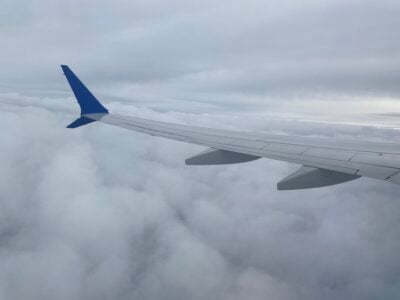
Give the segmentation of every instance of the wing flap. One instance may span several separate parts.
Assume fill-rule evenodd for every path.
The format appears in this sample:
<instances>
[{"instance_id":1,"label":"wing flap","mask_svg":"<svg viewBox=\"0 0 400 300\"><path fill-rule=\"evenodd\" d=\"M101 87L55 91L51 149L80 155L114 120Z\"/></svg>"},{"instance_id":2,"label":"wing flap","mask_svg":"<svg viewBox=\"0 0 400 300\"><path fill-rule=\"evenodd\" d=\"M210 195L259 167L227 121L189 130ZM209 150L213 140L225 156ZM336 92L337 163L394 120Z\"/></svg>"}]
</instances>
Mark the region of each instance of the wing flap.
<instances>
[{"instance_id":1,"label":"wing flap","mask_svg":"<svg viewBox=\"0 0 400 300\"><path fill-rule=\"evenodd\" d=\"M334 149L314 148L310 148L310 149L304 152L303 155L306 156L322 158L327 159L332 159L336 160L347 161L351 159L356 153L357 152L342 150Z\"/></svg>"},{"instance_id":2,"label":"wing flap","mask_svg":"<svg viewBox=\"0 0 400 300\"><path fill-rule=\"evenodd\" d=\"M351 160L351 161L364 164L367 164L379 166L400 168L400 156L398 155L391 155L379 153L357 153Z\"/></svg>"},{"instance_id":3,"label":"wing flap","mask_svg":"<svg viewBox=\"0 0 400 300\"><path fill-rule=\"evenodd\" d=\"M290 154L300 154L304 152L308 149L308 147L300 145L287 144L281 143L270 143L266 147L262 148L267 151L276 152L278 152Z\"/></svg>"}]
</instances>

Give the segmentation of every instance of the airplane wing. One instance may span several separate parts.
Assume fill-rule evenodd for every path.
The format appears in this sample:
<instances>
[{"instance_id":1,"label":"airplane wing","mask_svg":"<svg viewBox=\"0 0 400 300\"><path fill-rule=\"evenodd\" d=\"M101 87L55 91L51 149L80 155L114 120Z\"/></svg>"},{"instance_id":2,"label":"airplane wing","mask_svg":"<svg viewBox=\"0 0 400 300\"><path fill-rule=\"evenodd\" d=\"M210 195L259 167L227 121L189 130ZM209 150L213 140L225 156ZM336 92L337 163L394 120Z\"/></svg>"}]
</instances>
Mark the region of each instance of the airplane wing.
<instances>
[{"instance_id":1,"label":"airplane wing","mask_svg":"<svg viewBox=\"0 0 400 300\"><path fill-rule=\"evenodd\" d=\"M277 135L270 135L199 127L169 123L109 113L107 109L102 105L67 66L61 65L81 109L81 117L69 125L68 128L74 128L97 121L147 134L200 145L208 147L207 150L185 160L187 165L200 165L231 164L252 161L263 157L302 165L298 170L280 181L277 185L278 190L291 190L327 186L353 180L363 176L400 184L400 144L392 143L370 142Z\"/></svg>"}]
</instances>

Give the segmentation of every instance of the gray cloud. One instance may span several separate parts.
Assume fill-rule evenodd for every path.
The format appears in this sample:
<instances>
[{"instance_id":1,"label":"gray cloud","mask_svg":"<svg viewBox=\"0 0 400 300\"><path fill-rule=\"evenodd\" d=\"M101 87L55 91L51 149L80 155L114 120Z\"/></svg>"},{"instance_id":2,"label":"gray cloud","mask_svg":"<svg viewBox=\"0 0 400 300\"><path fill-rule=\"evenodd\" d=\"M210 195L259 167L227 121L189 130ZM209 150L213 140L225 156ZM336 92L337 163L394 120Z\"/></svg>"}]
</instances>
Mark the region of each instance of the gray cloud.
<instances>
[{"instance_id":1,"label":"gray cloud","mask_svg":"<svg viewBox=\"0 0 400 300\"><path fill-rule=\"evenodd\" d=\"M113 111L178 123L303 135L397 141L398 129L348 125L353 122L390 122L383 116L366 117L360 114L396 111L398 91L398 4L394 1L369 2L353 1L240 1L226 2L148 1L120 1L118 5L100 1L43 1L5 2L0 13L0 35L3 42L0 51L0 166L0 299L341 299L395 299L400 297L399 267L399 190L397 186L364 178L345 184L328 188L293 192L276 192L275 183L297 167L267 159L234 166L188 167L183 164L185 158L203 150L197 146L150 137L99 124L92 124L76 130L67 130L63 127L76 117L77 108L58 67L60 63L69 63ZM344 102L353 116L347 124L314 123L329 114L333 120L348 120L343 111Z\"/></svg>"},{"instance_id":2,"label":"gray cloud","mask_svg":"<svg viewBox=\"0 0 400 300\"><path fill-rule=\"evenodd\" d=\"M366 179L330 188L284 193L275 191L276 181L293 170L294 166L267 160L232 166L196 168L184 166L182 159L202 149L197 146L149 137L98 124L71 131L62 128L70 116L42 108L2 106L1 128L9 128L1 144L1 219L0 229L2 277L0 291L4 299L40 298L45 299L95 298L142 299L263 299L268 296L277 299L335 299L339 297L358 299L395 298L399 296L399 283L397 279L399 244L397 186ZM249 122L250 116L199 116L199 122L214 126L218 124L249 124L249 128L262 129L263 121ZM286 123L269 121L269 125L288 132L294 127L322 136L326 129L313 124ZM180 113L154 113L138 109L135 114L158 116L184 123L194 117ZM366 138L372 133L361 127L345 128L337 128L336 135ZM396 133L392 130L372 129L389 139Z\"/></svg>"},{"instance_id":3,"label":"gray cloud","mask_svg":"<svg viewBox=\"0 0 400 300\"><path fill-rule=\"evenodd\" d=\"M198 100L217 101L227 93L295 96L299 94L312 94L316 92L384 95L397 97L400 76L398 51L400 47L395 28L399 27L398 13L400 8L397 1L322 1L294 2L236 1L226 3L203 1L170 1L153 1L122 1L117 5L102 1L87 1L84 5L79 1L40 1L36 3L27 0L24 6L7 0L2 16L1 36L3 43L2 47L0 83L49 89L48 85L59 88L64 87L57 76L59 72L55 67L61 63L67 63L81 70L82 75L108 90L117 84L128 84L143 88L146 94L161 98L176 97ZM263 105L265 100L260 99L257 103Z\"/></svg>"}]
</instances>

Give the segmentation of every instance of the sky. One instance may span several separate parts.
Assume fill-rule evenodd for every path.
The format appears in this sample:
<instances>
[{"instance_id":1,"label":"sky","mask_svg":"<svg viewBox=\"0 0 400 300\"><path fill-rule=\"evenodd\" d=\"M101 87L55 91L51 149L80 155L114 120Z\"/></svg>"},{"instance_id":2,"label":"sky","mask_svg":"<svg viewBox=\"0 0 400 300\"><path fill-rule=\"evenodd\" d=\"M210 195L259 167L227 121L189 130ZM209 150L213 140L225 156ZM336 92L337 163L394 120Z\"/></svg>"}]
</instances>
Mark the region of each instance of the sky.
<instances>
[{"instance_id":1,"label":"sky","mask_svg":"<svg viewBox=\"0 0 400 300\"><path fill-rule=\"evenodd\" d=\"M265 159L243 164L223 166L185 166L183 160L205 149L199 146L148 136L101 124L92 124L73 130L65 128L80 112L59 65L68 64L111 112L183 124L272 133L399 142L400 84L399 1L313 0L181 1L175 0L91 1L0 0L0 299L250 299L294 300L299 299L396 299L400 297L400 191L398 186L366 178L331 187L297 191L276 191L276 183L299 166Z\"/></svg>"}]
</instances>

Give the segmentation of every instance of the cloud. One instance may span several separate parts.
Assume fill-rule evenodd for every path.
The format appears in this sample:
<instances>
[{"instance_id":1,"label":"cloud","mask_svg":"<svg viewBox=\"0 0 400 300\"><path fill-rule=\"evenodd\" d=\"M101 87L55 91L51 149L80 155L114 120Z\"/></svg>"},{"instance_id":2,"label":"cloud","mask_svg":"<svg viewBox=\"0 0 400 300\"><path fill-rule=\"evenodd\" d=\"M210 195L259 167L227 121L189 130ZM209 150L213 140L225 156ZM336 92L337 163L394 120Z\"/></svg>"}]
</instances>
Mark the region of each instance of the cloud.
<instances>
[{"instance_id":1,"label":"cloud","mask_svg":"<svg viewBox=\"0 0 400 300\"><path fill-rule=\"evenodd\" d=\"M1 110L1 128L10 128L1 144L1 234L1 277L0 294L5 299L39 298L44 299L99 298L140 299L263 299L268 296L277 299L318 299L396 297L399 292L396 276L398 249L397 186L365 179L329 188L294 192L276 192L275 182L295 168L291 165L267 160L231 166L186 167L183 159L202 149L197 146L150 137L101 124L93 124L79 130L67 130L62 126L68 123L68 114L27 106L13 111ZM198 116L199 123L211 124L252 124L248 116L238 115ZM165 118L184 123L193 118L181 113L162 113ZM357 133L338 128L338 133L363 137L370 135L360 127ZM136 114L156 117L161 114L136 108ZM321 134L319 127L308 124L305 131ZM389 130L384 134L388 138L394 133Z\"/></svg>"},{"instance_id":2,"label":"cloud","mask_svg":"<svg viewBox=\"0 0 400 300\"><path fill-rule=\"evenodd\" d=\"M177 123L284 134L397 141L398 129L370 125L378 122L398 126L398 118L364 114L396 112L398 103L398 32L398 2L322 1L235 1L151 1L120 1L118 5L103 1L48 1L16 3L7 0L2 7L0 33L3 42L0 51L0 166L0 299L283 299L395 299L400 297L399 268L399 206L397 186L365 178L329 188L291 192L276 192L276 182L297 168L293 165L264 159L244 164L228 166L191 167L184 166L184 159L204 149L198 146L151 137L100 124L93 124L74 130L64 129L79 113L58 65L67 62L112 111ZM370 124L356 127L353 123ZM339 125L330 122L346 121Z\"/></svg>"},{"instance_id":3,"label":"cloud","mask_svg":"<svg viewBox=\"0 0 400 300\"><path fill-rule=\"evenodd\" d=\"M291 98L300 95L314 95L316 91L331 94L341 93L398 97L399 66L398 51L400 45L394 29L399 26L397 1L389 0L377 3L370 1L310 1L306 4L301 1L281 1L277 2L253 1L236 1L225 3L210 1L169 1L168 5L161 1L122 1L117 5L104 1L88 1L84 6L78 1L43 1L34 4L27 0L24 6L7 0L2 15L2 48L0 80L3 84L25 88L40 87L48 90L49 86L59 89L64 88L59 79L57 65L65 63L77 68L83 77L90 80L104 91L118 89L120 85L132 85L143 90L142 94L160 99L175 98L218 102L227 95L238 94L260 98L257 105L265 106L265 95ZM141 96L134 94L123 98L132 100Z\"/></svg>"}]
</instances>

